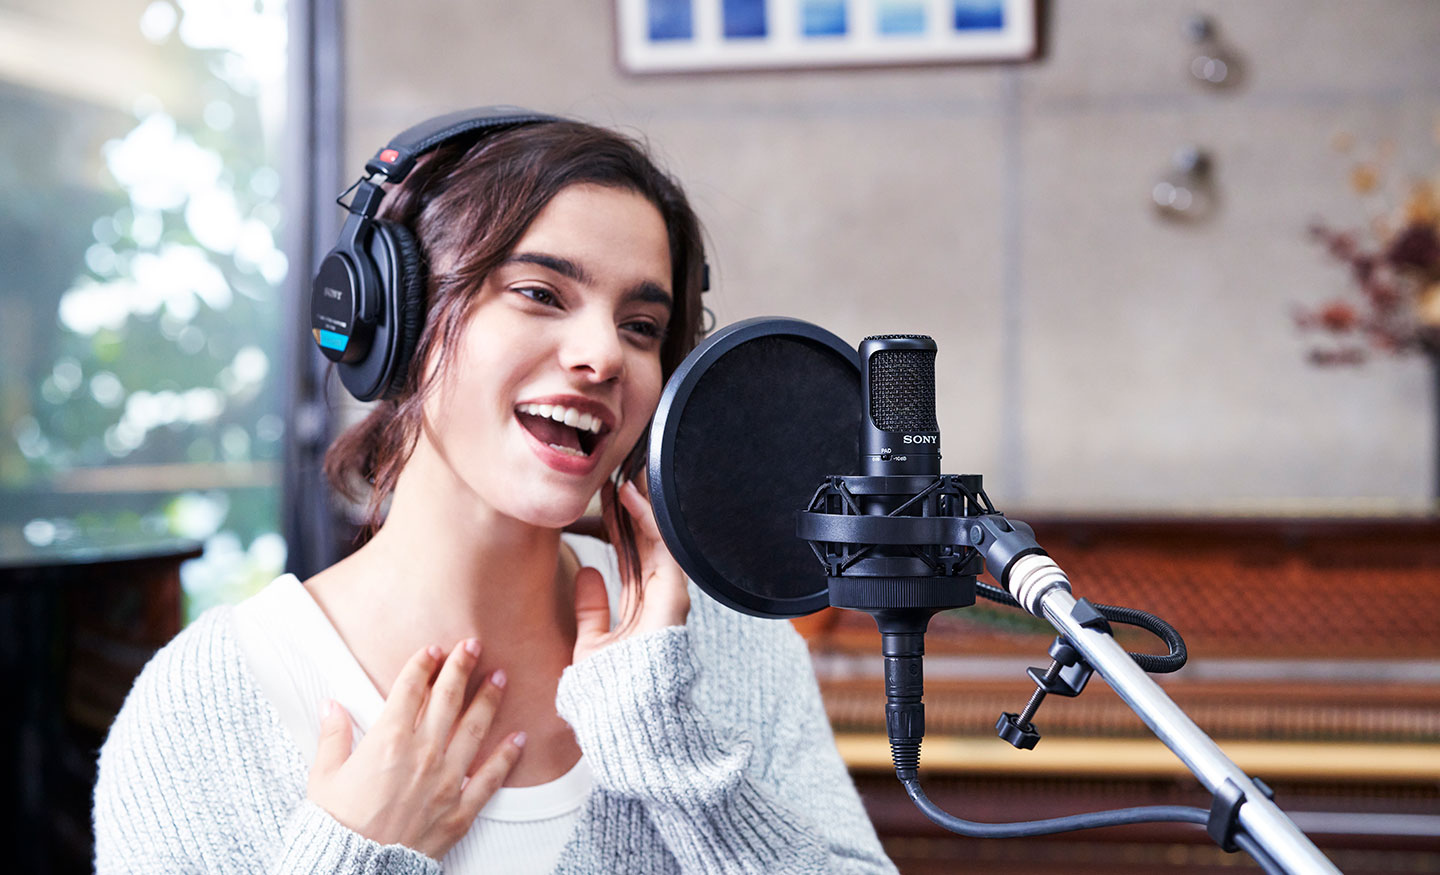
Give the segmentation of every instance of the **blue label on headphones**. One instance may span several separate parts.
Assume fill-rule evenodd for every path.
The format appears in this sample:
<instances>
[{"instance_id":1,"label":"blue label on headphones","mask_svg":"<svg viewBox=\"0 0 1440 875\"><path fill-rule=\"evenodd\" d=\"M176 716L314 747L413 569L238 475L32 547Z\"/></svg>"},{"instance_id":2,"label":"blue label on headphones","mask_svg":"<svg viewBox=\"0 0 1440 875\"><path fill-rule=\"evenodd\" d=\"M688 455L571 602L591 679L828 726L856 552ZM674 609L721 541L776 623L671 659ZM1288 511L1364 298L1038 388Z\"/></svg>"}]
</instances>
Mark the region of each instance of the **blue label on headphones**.
<instances>
[{"instance_id":1,"label":"blue label on headphones","mask_svg":"<svg viewBox=\"0 0 1440 875\"><path fill-rule=\"evenodd\" d=\"M320 329L317 332L317 340L320 346L342 352L346 349L349 339L347 336L328 330Z\"/></svg>"}]
</instances>

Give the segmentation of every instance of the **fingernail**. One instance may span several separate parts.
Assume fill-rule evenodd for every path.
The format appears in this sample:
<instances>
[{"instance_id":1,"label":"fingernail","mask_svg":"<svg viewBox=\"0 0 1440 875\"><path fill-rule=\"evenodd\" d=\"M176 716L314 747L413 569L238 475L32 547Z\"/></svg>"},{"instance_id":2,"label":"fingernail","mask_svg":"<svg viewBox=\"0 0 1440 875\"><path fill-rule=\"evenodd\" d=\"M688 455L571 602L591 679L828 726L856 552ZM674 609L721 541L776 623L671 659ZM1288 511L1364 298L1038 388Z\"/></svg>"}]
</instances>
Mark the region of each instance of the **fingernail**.
<instances>
[{"instance_id":1,"label":"fingernail","mask_svg":"<svg viewBox=\"0 0 1440 875\"><path fill-rule=\"evenodd\" d=\"M512 743L518 748L522 748L525 746L527 739L527 732L521 731L514 736Z\"/></svg>"},{"instance_id":2,"label":"fingernail","mask_svg":"<svg viewBox=\"0 0 1440 875\"><path fill-rule=\"evenodd\" d=\"M467 640L464 645L466 651L472 656L479 656L481 648L478 639L472 638Z\"/></svg>"},{"instance_id":3,"label":"fingernail","mask_svg":"<svg viewBox=\"0 0 1440 875\"><path fill-rule=\"evenodd\" d=\"M443 656L444 652L438 645L432 645L427 648L427 652L430 657L437 660Z\"/></svg>"},{"instance_id":4,"label":"fingernail","mask_svg":"<svg viewBox=\"0 0 1440 875\"><path fill-rule=\"evenodd\" d=\"M505 672L501 669L497 669L491 676L492 683L498 688L502 689L505 687L507 680Z\"/></svg>"},{"instance_id":5,"label":"fingernail","mask_svg":"<svg viewBox=\"0 0 1440 875\"><path fill-rule=\"evenodd\" d=\"M334 709L334 701L326 699L320 706L320 717L322 721L328 718Z\"/></svg>"}]
</instances>

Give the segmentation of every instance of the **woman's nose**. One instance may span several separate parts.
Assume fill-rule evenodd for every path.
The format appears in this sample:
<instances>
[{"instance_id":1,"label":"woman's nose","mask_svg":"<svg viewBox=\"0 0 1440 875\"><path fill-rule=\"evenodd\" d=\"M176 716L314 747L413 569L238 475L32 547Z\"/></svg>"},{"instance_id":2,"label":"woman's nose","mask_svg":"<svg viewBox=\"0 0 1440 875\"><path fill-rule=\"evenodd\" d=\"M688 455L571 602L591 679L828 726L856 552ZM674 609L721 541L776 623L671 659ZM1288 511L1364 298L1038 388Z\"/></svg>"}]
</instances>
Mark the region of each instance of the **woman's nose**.
<instances>
[{"instance_id":1,"label":"woman's nose","mask_svg":"<svg viewBox=\"0 0 1440 875\"><path fill-rule=\"evenodd\" d=\"M562 363L568 370L582 373L590 382L601 383L616 379L624 374L624 349L616 328L606 319L603 324L597 320L582 324L577 324L574 331L569 332L561 352Z\"/></svg>"}]
</instances>

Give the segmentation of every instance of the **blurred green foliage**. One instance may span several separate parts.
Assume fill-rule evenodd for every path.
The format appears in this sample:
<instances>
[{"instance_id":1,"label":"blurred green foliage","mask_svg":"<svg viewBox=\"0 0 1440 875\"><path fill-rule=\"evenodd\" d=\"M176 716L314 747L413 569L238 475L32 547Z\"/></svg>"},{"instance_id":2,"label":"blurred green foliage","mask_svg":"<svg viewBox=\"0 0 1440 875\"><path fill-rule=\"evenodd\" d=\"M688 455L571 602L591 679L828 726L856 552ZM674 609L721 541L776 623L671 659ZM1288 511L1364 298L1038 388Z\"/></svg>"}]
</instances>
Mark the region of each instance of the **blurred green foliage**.
<instances>
[{"instance_id":1,"label":"blurred green foliage","mask_svg":"<svg viewBox=\"0 0 1440 875\"><path fill-rule=\"evenodd\" d=\"M284 104L285 4L155 0L135 5L135 30L113 35L116 45L162 64L174 88L164 98L137 92L131 112L39 88L0 85L0 150L24 159L0 162L0 371L0 527L38 547L124 538L187 537L204 542L206 554L182 570L191 610L244 597L281 571L285 550L278 534L283 433L279 353L284 324L279 290L288 270L278 242L284 219L277 151ZM60 0L50 27L59 34L91 0Z\"/></svg>"}]
</instances>

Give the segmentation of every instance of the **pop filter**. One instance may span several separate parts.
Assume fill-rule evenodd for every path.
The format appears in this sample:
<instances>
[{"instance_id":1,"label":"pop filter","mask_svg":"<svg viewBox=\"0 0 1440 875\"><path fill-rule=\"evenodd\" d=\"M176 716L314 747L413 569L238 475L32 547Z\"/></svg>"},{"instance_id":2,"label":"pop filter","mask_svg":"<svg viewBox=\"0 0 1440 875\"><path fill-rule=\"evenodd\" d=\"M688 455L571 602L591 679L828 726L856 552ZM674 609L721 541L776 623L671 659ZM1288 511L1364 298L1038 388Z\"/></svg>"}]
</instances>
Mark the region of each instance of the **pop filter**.
<instances>
[{"instance_id":1,"label":"pop filter","mask_svg":"<svg viewBox=\"0 0 1440 875\"><path fill-rule=\"evenodd\" d=\"M857 351L838 337L810 323L791 319L758 318L735 323L712 334L683 361L664 388L652 427L648 471L650 498L661 534L675 559L703 591L731 609L766 618L794 618L828 607L828 577L810 546L796 535L796 512L805 509L825 477L857 469L862 387Z\"/></svg>"}]
</instances>

